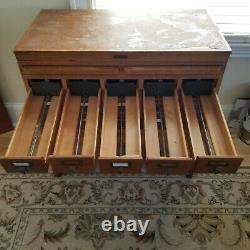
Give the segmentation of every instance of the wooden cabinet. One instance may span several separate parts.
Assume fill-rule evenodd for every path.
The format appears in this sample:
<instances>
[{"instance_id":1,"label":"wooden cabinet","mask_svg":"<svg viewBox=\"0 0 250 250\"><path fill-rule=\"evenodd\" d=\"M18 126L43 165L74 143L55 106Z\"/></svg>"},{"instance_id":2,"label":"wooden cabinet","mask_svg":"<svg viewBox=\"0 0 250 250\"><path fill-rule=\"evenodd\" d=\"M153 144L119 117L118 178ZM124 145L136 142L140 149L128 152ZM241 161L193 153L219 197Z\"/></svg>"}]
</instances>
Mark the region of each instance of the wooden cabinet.
<instances>
[{"instance_id":1,"label":"wooden cabinet","mask_svg":"<svg viewBox=\"0 0 250 250\"><path fill-rule=\"evenodd\" d=\"M129 15L102 10L81 11L77 10L42 10L15 47L15 53L27 90L29 94L22 114L6 155L0 159L7 171L46 171L50 163L55 174L73 172L93 173L97 169L102 173L139 173L143 170L150 174L183 174L188 175L194 172L235 172L243 159L236 154L217 96L226 64L231 51L227 43L205 11L201 10L193 10L147 14L138 13ZM59 81L61 90L55 95Z\"/></svg>"}]
</instances>

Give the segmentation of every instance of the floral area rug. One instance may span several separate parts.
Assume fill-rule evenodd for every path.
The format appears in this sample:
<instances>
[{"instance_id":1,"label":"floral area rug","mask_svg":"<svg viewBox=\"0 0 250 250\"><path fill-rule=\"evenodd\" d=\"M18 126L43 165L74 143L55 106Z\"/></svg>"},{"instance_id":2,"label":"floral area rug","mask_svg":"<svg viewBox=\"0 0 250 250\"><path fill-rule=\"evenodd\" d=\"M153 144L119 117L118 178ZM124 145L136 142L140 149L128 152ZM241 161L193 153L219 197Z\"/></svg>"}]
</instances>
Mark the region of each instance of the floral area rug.
<instances>
[{"instance_id":1,"label":"floral area rug","mask_svg":"<svg viewBox=\"0 0 250 250\"><path fill-rule=\"evenodd\" d=\"M145 176L117 177L91 176L75 175L56 178L49 174L36 174L28 175L16 174L0 175L0 249L42 250L97 250L101 249L114 250L228 250L250 250L250 173L242 173L235 175L197 175L190 179L172 176L166 177L149 177ZM132 219L150 220L149 226L145 234L141 236L136 232L103 232L100 225L103 219L113 219L114 214L125 220Z\"/></svg>"}]
</instances>

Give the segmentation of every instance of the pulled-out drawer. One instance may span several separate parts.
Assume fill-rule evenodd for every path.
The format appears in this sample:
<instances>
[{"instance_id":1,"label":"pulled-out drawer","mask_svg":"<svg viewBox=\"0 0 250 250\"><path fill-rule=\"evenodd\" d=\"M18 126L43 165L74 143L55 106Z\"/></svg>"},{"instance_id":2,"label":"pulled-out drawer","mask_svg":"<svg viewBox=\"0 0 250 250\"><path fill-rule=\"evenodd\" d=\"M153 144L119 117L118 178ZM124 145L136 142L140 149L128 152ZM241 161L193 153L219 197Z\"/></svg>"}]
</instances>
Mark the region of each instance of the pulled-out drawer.
<instances>
[{"instance_id":1,"label":"pulled-out drawer","mask_svg":"<svg viewBox=\"0 0 250 250\"><path fill-rule=\"evenodd\" d=\"M144 93L143 97L144 115L145 138L146 146L146 163L147 173L152 174L178 174L187 175L191 173L194 165L194 160L189 155L183 127L175 80L145 80L144 85Z\"/></svg>"},{"instance_id":2,"label":"pulled-out drawer","mask_svg":"<svg viewBox=\"0 0 250 250\"><path fill-rule=\"evenodd\" d=\"M61 90L61 84L59 80L32 80L29 82L31 89L27 98L19 120L5 156L0 158L0 162L8 172L46 172L48 167L47 158L53 148L59 120L61 112L61 106L63 99L63 94Z\"/></svg>"},{"instance_id":3,"label":"pulled-out drawer","mask_svg":"<svg viewBox=\"0 0 250 250\"><path fill-rule=\"evenodd\" d=\"M63 174L72 172L85 173L90 173L95 171L95 158L99 112L100 98L100 85L98 80L70 80L64 104L62 116L56 142L55 148L53 154L49 156L49 161L55 174Z\"/></svg>"},{"instance_id":4,"label":"pulled-out drawer","mask_svg":"<svg viewBox=\"0 0 250 250\"><path fill-rule=\"evenodd\" d=\"M234 146L216 93L214 90L214 81L209 79L201 80L190 79L188 80L183 80L182 89L181 93L182 97L186 123L189 131L189 137L191 150L196 160L195 172L206 173L232 173L236 172L242 161L242 157L238 157Z\"/></svg>"},{"instance_id":5,"label":"pulled-out drawer","mask_svg":"<svg viewBox=\"0 0 250 250\"><path fill-rule=\"evenodd\" d=\"M137 82L134 80L108 80L106 84L106 89L104 98L103 117L101 139L101 144L99 161L101 173L140 173L142 165L141 142L140 125L139 96L137 88Z\"/></svg>"}]
</instances>

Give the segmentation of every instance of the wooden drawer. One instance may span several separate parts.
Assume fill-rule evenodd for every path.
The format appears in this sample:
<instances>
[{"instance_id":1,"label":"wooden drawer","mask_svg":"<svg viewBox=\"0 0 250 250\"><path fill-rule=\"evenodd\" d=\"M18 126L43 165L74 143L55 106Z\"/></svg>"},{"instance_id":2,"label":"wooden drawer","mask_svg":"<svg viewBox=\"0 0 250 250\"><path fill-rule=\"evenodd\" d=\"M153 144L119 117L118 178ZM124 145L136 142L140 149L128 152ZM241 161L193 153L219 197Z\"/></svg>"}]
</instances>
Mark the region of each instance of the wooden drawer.
<instances>
[{"instance_id":1,"label":"wooden drawer","mask_svg":"<svg viewBox=\"0 0 250 250\"><path fill-rule=\"evenodd\" d=\"M188 128L189 132L188 134L192 153L196 159L195 172L206 173L232 173L236 172L242 161L242 158L238 156L235 149L221 108L219 102L218 97L215 91L209 83L212 80L197 80L196 83L204 84L202 88L193 86L193 91L190 91L186 86L181 92L185 117L185 122ZM188 83L191 83L189 79Z\"/></svg>"},{"instance_id":2,"label":"wooden drawer","mask_svg":"<svg viewBox=\"0 0 250 250\"><path fill-rule=\"evenodd\" d=\"M95 80L74 80L67 91L61 120L59 130L53 155L49 156L49 161L55 174L64 174L72 172L83 173L90 173L95 171L95 160L96 146L98 122L99 115L100 97L101 91L99 81Z\"/></svg>"},{"instance_id":3,"label":"wooden drawer","mask_svg":"<svg viewBox=\"0 0 250 250\"><path fill-rule=\"evenodd\" d=\"M23 66L22 69L22 73L25 75L45 75L43 74L50 75L57 75L70 77L74 77L80 75L85 75L92 76L92 74L95 78L97 75L109 75L121 73L120 72L118 67L109 67L103 66L99 67L89 66L67 66L49 65L51 66L43 65L44 66L39 65L37 66L33 65L29 65L27 66Z\"/></svg>"},{"instance_id":4,"label":"wooden drawer","mask_svg":"<svg viewBox=\"0 0 250 250\"><path fill-rule=\"evenodd\" d=\"M146 163L147 173L152 174L180 174L187 175L191 173L194 165L194 160L189 155L183 127L178 97L176 87L176 82L173 80L145 80L144 85L143 103L144 113L145 140L146 144Z\"/></svg>"},{"instance_id":5,"label":"wooden drawer","mask_svg":"<svg viewBox=\"0 0 250 250\"><path fill-rule=\"evenodd\" d=\"M49 51L22 51L15 49L15 55L21 67L30 65L63 66L119 66L117 67L126 66L166 66L166 65L177 66L189 65L192 66L211 65L222 66L226 64L230 53L227 51L159 51L122 51L118 52L112 51L95 51L97 52L89 51Z\"/></svg>"},{"instance_id":6,"label":"wooden drawer","mask_svg":"<svg viewBox=\"0 0 250 250\"><path fill-rule=\"evenodd\" d=\"M107 90L105 91L103 113L103 117L101 139L101 144L99 162L101 173L140 173L142 165L141 143L140 122L139 95L137 89L130 86L123 88L127 83L130 84L130 81L124 81L124 82L116 84L109 89L109 83L107 83ZM125 93L130 92L129 95Z\"/></svg>"},{"instance_id":7,"label":"wooden drawer","mask_svg":"<svg viewBox=\"0 0 250 250\"><path fill-rule=\"evenodd\" d=\"M39 96L35 95L30 91L27 98L22 112L18 122L16 128L5 156L0 158L0 162L8 172L46 172L48 167L47 158L53 148L59 120L61 112L61 106L63 99L63 92L59 91L59 96Z\"/></svg>"}]
</instances>

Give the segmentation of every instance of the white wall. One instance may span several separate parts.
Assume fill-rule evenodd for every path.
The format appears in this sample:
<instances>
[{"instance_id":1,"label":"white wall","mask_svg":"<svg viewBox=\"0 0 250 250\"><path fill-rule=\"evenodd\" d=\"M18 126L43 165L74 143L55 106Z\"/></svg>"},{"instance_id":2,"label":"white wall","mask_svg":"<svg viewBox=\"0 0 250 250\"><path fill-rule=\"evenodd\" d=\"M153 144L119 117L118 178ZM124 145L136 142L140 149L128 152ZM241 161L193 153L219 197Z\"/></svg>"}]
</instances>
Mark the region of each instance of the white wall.
<instances>
[{"instance_id":1,"label":"white wall","mask_svg":"<svg viewBox=\"0 0 250 250\"><path fill-rule=\"evenodd\" d=\"M225 105L232 105L236 97L246 97L250 98L250 58L231 58L230 56L225 72L219 94L220 99L222 104Z\"/></svg>"}]
</instances>

